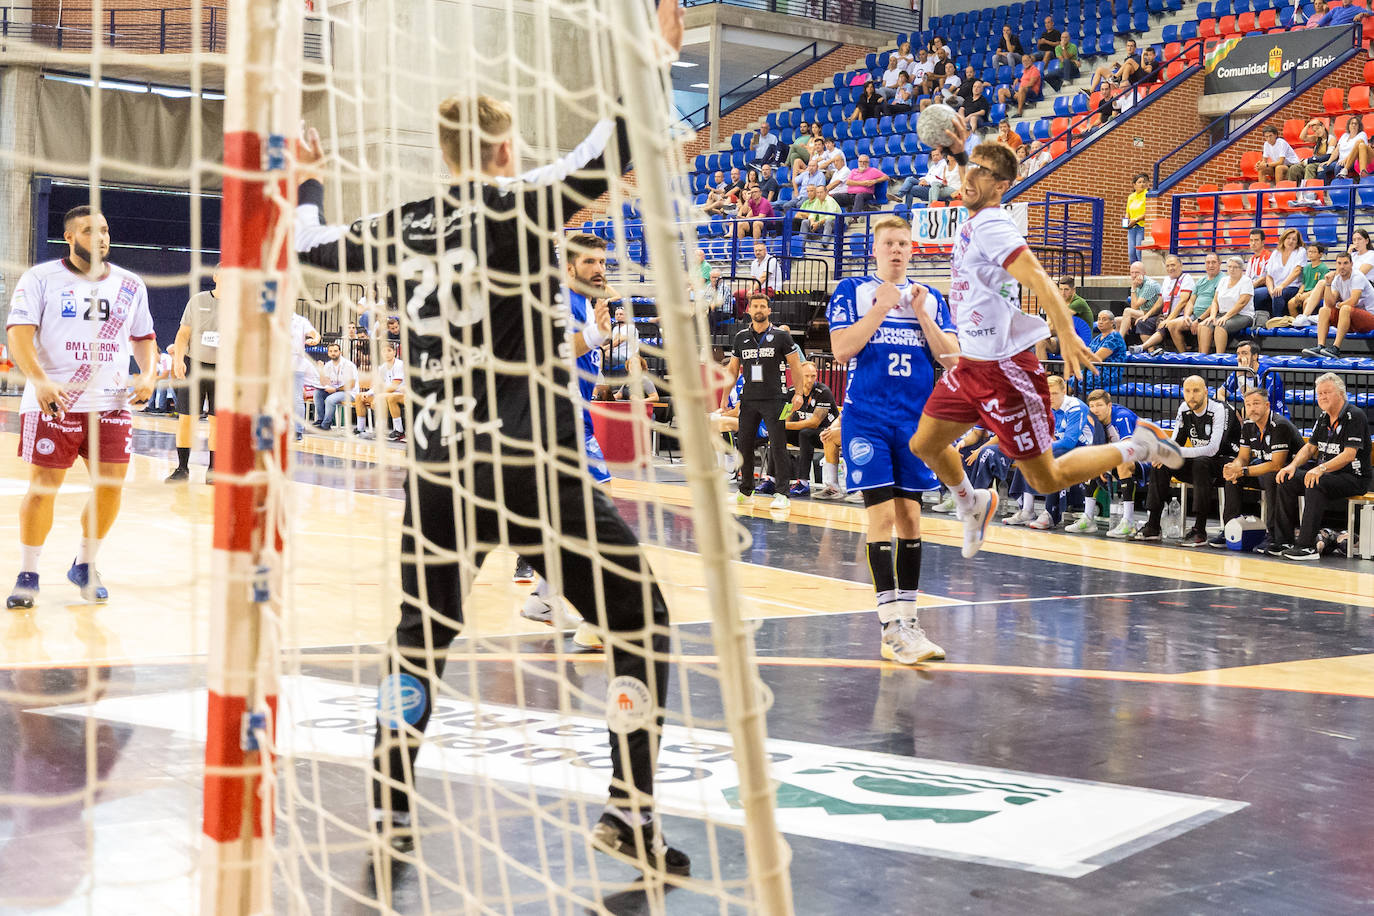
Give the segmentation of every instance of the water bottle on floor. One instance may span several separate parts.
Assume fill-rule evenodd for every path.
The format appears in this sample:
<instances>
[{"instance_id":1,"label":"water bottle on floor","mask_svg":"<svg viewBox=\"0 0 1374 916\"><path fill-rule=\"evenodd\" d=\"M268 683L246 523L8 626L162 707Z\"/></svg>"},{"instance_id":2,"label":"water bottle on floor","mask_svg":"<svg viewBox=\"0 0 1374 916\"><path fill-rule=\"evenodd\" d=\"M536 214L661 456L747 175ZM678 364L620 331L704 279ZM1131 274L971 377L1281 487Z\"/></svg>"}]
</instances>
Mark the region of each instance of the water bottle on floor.
<instances>
[{"instance_id":1,"label":"water bottle on floor","mask_svg":"<svg viewBox=\"0 0 1374 916\"><path fill-rule=\"evenodd\" d=\"M1162 517L1161 531L1163 538L1174 539L1180 539L1183 535L1183 513L1181 503L1177 497L1172 497L1167 504Z\"/></svg>"}]
</instances>

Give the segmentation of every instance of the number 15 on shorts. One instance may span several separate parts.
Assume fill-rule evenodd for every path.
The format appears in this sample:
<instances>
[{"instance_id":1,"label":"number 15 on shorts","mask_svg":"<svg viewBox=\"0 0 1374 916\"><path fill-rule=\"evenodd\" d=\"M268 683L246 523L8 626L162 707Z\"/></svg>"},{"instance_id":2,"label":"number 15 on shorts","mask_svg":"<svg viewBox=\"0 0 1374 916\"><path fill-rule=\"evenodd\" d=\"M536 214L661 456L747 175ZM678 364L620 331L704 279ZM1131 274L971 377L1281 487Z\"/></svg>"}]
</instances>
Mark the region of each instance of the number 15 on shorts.
<instances>
[{"instance_id":1,"label":"number 15 on shorts","mask_svg":"<svg viewBox=\"0 0 1374 916\"><path fill-rule=\"evenodd\" d=\"M889 357L888 372L889 376L910 377L912 372L911 359L911 354L907 353L890 353Z\"/></svg>"}]
</instances>

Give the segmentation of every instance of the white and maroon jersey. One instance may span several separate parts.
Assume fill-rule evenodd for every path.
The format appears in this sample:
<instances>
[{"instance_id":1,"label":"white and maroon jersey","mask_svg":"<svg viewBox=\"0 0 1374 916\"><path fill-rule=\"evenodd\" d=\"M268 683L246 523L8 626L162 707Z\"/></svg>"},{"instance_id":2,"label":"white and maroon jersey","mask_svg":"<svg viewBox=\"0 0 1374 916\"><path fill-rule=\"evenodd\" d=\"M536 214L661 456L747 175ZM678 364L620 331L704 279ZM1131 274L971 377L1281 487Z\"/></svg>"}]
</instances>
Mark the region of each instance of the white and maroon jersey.
<instances>
[{"instance_id":1,"label":"white and maroon jersey","mask_svg":"<svg viewBox=\"0 0 1374 916\"><path fill-rule=\"evenodd\" d=\"M72 389L64 406L68 412L98 412L124 409L128 403L129 368L133 341L155 338L145 285L138 276L110 263L102 280L92 280L77 272L65 258L36 265L21 276L11 303L6 327L29 325L37 327L34 340L39 365L50 379L70 385ZM25 385L20 412L40 410L31 383Z\"/></svg>"},{"instance_id":2,"label":"white and maroon jersey","mask_svg":"<svg viewBox=\"0 0 1374 916\"><path fill-rule=\"evenodd\" d=\"M405 377L405 363L398 357L380 368L382 384L380 390L386 392L390 386L391 382L401 383L397 390L403 385Z\"/></svg>"},{"instance_id":3,"label":"white and maroon jersey","mask_svg":"<svg viewBox=\"0 0 1374 916\"><path fill-rule=\"evenodd\" d=\"M971 215L962 225L952 249L950 306L962 355L971 359L989 361L1006 359L1028 349L1038 341L1050 337L1046 322L1021 311L1019 285L1006 268L1027 246L1009 214L1001 207L989 206Z\"/></svg>"}]
</instances>

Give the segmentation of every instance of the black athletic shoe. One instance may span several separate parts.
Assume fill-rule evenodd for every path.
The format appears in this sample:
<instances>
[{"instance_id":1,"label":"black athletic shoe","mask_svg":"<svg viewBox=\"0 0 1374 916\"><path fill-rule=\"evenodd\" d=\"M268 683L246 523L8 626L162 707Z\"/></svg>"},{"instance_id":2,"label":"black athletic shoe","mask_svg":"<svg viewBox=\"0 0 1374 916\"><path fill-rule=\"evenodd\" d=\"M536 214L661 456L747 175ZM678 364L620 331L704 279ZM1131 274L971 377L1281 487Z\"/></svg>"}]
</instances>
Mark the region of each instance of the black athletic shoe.
<instances>
[{"instance_id":1,"label":"black athletic shoe","mask_svg":"<svg viewBox=\"0 0 1374 916\"><path fill-rule=\"evenodd\" d=\"M1283 556L1285 552L1291 549L1292 545L1284 544L1271 543L1266 548L1267 555L1274 557L1279 557Z\"/></svg>"},{"instance_id":2,"label":"black athletic shoe","mask_svg":"<svg viewBox=\"0 0 1374 916\"><path fill-rule=\"evenodd\" d=\"M1141 528L1133 535L1132 540L1143 541L1161 541L1161 528L1153 526L1147 524Z\"/></svg>"},{"instance_id":3,"label":"black athletic shoe","mask_svg":"<svg viewBox=\"0 0 1374 916\"><path fill-rule=\"evenodd\" d=\"M592 843L604 851L628 857L635 866L664 872L670 875L690 876L690 859L684 852L668 846L656 832L653 823L635 829L614 814L604 812L592 832Z\"/></svg>"},{"instance_id":4,"label":"black athletic shoe","mask_svg":"<svg viewBox=\"0 0 1374 916\"><path fill-rule=\"evenodd\" d=\"M1301 561L1312 561L1320 558L1319 552L1313 547L1301 547L1295 546L1283 551L1282 556L1284 559Z\"/></svg>"},{"instance_id":5,"label":"black athletic shoe","mask_svg":"<svg viewBox=\"0 0 1374 916\"><path fill-rule=\"evenodd\" d=\"M387 440L394 443L403 443L405 440L405 436L404 432L393 430L388 433Z\"/></svg>"},{"instance_id":6,"label":"black athletic shoe","mask_svg":"<svg viewBox=\"0 0 1374 916\"><path fill-rule=\"evenodd\" d=\"M1207 540L1207 546L1216 549L1227 549L1228 543L1224 533L1218 533Z\"/></svg>"},{"instance_id":7,"label":"black athletic shoe","mask_svg":"<svg viewBox=\"0 0 1374 916\"><path fill-rule=\"evenodd\" d=\"M189 468L177 467L165 480L166 483L173 483L185 481L189 480Z\"/></svg>"},{"instance_id":8,"label":"black athletic shoe","mask_svg":"<svg viewBox=\"0 0 1374 916\"><path fill-rule=\"evenodd\" d=\"M1178 546L1192 548L1206 546L1208 542L1205 532L1194 530L1185 533L1178 543Z\"/></svg>"},{"instance_id":9,"label":"black athletic shoe","mask_svg":"<svg viewBox=\"0 0 1374 916\"><path fill-rule=\"evenodd\" d=\"M529 585L534 583L536 576L536 571L522 556L518 561L513 577L513 581L517 584L524 585Z\"/></svg>"}]
</instances>

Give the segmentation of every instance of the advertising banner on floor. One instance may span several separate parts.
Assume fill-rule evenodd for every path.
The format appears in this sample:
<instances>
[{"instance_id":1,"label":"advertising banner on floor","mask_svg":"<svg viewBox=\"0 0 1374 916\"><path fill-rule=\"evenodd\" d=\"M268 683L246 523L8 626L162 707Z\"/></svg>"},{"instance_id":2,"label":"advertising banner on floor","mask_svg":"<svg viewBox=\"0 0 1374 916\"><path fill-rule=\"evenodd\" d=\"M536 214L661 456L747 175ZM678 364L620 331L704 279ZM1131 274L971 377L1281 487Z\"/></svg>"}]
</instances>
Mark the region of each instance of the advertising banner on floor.
<instances>
[{"instance_id":1,"label":"advertising banner on floor","mask_svg":"<svg viewBox=\"0 0 1374 916\"><path fill-rule=\"evenodd\" d=\"M1205 77L1204 92L1208 94L1243 91L1254 92L1263 88L1278 76L1296 69L1299 77L1326 66L1351 46L1348 42L1335 40L1340 33L1347 33L1358 26L1342 25L1223 40L1207 52L1204 62Z\"/></svg>"}]
</instances>

